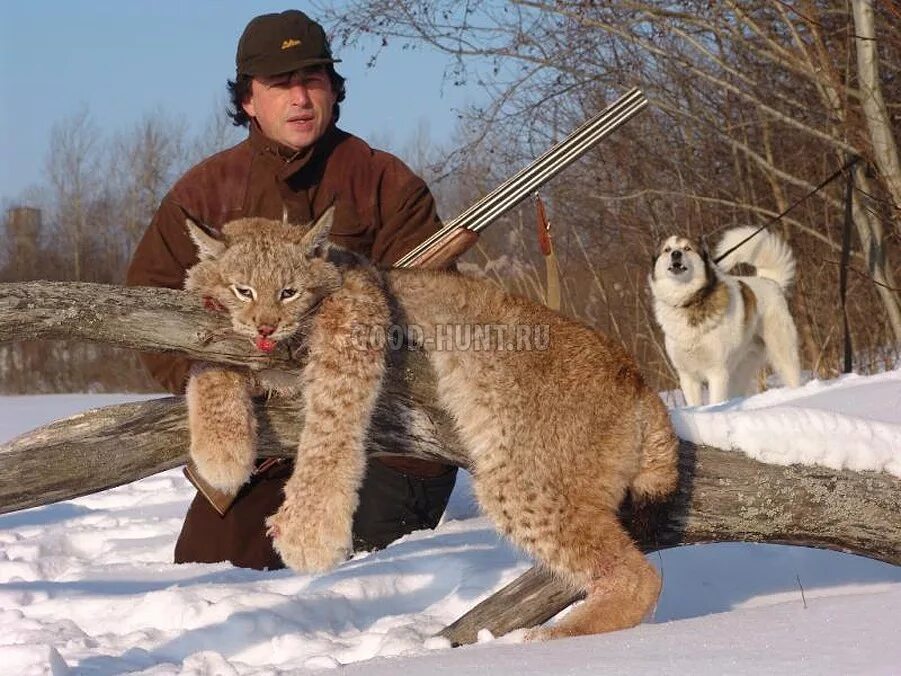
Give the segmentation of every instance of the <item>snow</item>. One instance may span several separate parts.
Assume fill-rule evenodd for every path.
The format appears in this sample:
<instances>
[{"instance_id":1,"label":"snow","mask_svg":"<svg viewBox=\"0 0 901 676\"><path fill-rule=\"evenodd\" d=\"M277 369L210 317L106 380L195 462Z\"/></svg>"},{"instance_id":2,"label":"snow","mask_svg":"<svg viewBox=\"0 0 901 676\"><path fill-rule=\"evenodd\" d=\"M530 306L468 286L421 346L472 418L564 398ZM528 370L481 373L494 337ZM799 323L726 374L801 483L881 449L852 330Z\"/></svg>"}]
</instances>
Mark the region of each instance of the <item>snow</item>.
<instances>
[{"instance_id":1,"label":"snow","mask_svg":"<svg viewBox=\"0 0 901 676\"><path fill-rule=\"evenodd\" d=\"M847 554L773 545L726 544L683 547L648 556L664 575L664 590L654 616L632 631L523 645L520 634L493 639L484 631L482 644L453 649L431 635L526 570L531 562L505 543L475 508L468 479L461 477L442 525L435 531L413 533L380 552L359 555L325 575L309 576L287 571L250 571L223 564L171 564L172 549L192 491L177 469L108 491L57 504L0 516L0 674L296 674L340 667L347 674L436 675L447 674L766 673L771 674L901 673L898 609L901 605L901 568ZM815 462L831 466L901 473L901 370L874 376L849 376L702 408L673 410L673 420L681 436L723 447L738 447L767 462ZM141 398L136 396L58 395L0 398L0 439L4 440L39 425L88 408Z\"/></svg>"},{"instance_id":2,"label":"snow","mask_svg":"<svg viewBox=\"0 0 901 676\"><path fill-rule=\"evenodd\" d=\"M739 450L760 461L775 464L817 464L836 469L884 471L901 478L901 369L872 376L847 375L835 381L812 381L801 387L772 389L755 396L705 407L674 409L672 417L676 433L684 439L725 449Z\"/></svg>"}]
</instances>

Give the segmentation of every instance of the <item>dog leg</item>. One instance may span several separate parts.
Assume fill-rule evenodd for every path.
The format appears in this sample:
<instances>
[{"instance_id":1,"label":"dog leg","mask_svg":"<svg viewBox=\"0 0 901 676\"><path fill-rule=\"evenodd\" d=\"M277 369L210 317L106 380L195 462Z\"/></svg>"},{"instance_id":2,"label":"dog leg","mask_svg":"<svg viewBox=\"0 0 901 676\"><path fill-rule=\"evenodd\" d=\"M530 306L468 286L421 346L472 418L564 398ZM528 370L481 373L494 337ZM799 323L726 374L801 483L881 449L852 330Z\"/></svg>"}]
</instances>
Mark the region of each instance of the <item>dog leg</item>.
<instances>
[{"instance_id":1,"label":"dog leg","mask_svg":"<svg viewBox=\"0 0 901 676\"><path fill-rule=\"evenodd\" d=\"M735 367L730 378L730 387L729 398L752 395L758 391L757 376L765 364L765 356L761 347L752 344L748 349L744 357Z\"/></svg>"},{"instance_id":2,"label":"dog leg","mask_svg":"<svg viewBox=\"0 0 901 676\"><path fill-rule=\"evenodd\" d=\"M724 369L718 369L710 373L708 381L709 399L709 404L719 403L728 399L730 390L729 387L730 378L728 370Z\"/></svg>"},{"instance_id":3,"label":"dog leg","mask_svg":"<svg viewBox=\"0 0 901 676\"><path fill-rule=\"evenodd\" d=\"M789 314L787 305L783 299L782 309L764 317L762 332L768 359L773 368L780 378L783 385L790 387L798 387L801 383L797 330Z\"/></svg>"},{"instance_id":4,"label":"dog leg","mask_svg":"<svg viewBox=\"0 0 901 676\"><path fill-rule=\"evenodd\" d=\"M701 381L687 374L680 371L679 376L680 386L683 392L687 406L699 406L703 404L702 385Z\"/></svg>"}]
</instances>

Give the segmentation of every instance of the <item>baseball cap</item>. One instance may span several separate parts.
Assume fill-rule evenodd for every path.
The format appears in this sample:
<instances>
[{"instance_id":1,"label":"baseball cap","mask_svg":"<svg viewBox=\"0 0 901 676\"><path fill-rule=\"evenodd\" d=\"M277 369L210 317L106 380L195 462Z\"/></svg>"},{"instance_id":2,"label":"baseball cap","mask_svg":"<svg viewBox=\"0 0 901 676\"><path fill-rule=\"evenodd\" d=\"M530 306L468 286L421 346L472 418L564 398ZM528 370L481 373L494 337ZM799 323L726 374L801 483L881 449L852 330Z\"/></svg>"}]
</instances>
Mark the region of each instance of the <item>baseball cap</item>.
<instances>
[{"instance_id":1,"label":"baseball cap","mask_svg":"<svg viewBox=\"0 0 901 676\"><path fill-rule=\"evenodd\" d=\"M260 15L252 19L246 27L238 43L236 58L237 75L268 76L285 73L309 66L333 63L341 61L332 57L327 37L321 25L299 10L288 10L283 12Z\"/></svg>"}]
</instances>

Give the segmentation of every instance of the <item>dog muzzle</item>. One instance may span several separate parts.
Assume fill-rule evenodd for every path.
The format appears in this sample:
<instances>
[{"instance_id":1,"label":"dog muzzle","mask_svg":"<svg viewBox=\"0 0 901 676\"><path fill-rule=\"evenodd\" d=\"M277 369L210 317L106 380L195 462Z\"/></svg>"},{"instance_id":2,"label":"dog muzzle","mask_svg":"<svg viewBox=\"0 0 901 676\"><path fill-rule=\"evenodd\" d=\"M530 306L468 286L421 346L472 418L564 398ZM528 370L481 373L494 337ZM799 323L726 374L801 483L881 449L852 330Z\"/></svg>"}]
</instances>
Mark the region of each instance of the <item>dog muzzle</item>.
<instances>
[{"instance_id":1,"label":"dog muzzle","mask_svg":"<svg viewBox=\"0 0 901 676\"><path fill-rule=\"evenodd\" d=\"M683 264L683 257L681 251L675 251L671 253L669 268L666 269L670 272L677 275L687 271L688 268Z\"/></svg>"}]
</instances>

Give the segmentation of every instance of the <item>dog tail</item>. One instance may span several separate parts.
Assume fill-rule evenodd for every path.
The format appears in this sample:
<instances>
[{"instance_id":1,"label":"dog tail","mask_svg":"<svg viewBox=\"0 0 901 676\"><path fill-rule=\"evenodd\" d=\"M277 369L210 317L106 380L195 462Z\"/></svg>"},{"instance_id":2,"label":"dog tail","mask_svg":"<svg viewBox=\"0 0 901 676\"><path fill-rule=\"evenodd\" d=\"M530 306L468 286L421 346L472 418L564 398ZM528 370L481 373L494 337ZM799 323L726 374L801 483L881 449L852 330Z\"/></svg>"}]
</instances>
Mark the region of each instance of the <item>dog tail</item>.
<instances>
[{"instance_id":1,"label":"dog tail","mask_svg":"<svg viewBox=\"0 0 901 676\"><path fill-rule=\"evenodd\" d=\"M730 253L717 265L726 272L739 263L746 263L754 266L758 276L774 280L785 293L794 280L795 272L795 260L792 250L782 238L767 231L762 231ZM743 226L726 231L716 250L715 258L734 247L755 233L757 229L749 226Z\"/></svg>"},{"instance_id":2,"label":"dog tail","mask_svg":"<svg viewBox=\"0 0 901 676\"><path fill-rule=\"evenodd\" d=\"M641 462L639 471L631 483L632 498L639 501L659 501L664 499L675 490L678 480L678 440L673 431L668 412L660 397L647 387L641 399L639 413L642 432Z\"/></svg>"}]
</instances>

